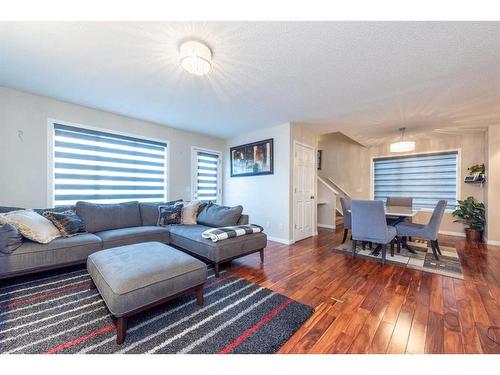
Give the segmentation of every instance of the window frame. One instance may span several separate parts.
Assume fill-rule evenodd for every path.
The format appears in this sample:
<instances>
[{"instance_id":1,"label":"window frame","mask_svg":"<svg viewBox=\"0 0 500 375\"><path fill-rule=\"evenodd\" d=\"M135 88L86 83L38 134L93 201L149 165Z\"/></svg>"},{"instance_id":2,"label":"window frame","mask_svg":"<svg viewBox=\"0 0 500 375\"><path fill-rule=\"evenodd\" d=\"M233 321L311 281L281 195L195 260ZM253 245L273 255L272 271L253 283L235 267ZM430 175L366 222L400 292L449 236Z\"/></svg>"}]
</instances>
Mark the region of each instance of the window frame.
<instances>
[{"instance_id":1,"label":"window frame","mask_svg":"<svg viewBox=\"0 0 500 375\"><path fill-rule=\"evenodd\" d=\"M456 187L456 200L461 199L461 193L462 169L461 162L462 158L461 153L461 148L456 148L454 149L437 150L431 151L422 152L400 153L396 154L392 153L380 155L372 155L370 159L370 199L373 200L374 198L374 164L376 159L387 158L398 158L402 157L423 156L428 156L441 154L448 153L456 153L457 155ZM431 208L419 208L420 211L428 212L432 212L434 210ZM450 213L455 210L446 208L445 212Z\"/></svg>"},{"instance_id":2,"label":"window frame","mask_svg":"<svg viewBox=\"0 0 500 375\"><path fill-rule=\"evenodd\" d=\"M190 199L195 200L197 199L195 195L197 188L197 167L198 169L197 160L197 155L198 151L203 152L216 154L219 158L217 178L217 186L218 190L216 204L222 204L223 194L222 178L223 170L223 154L221 151L195 146L191 146L191 186Z\"/></svg>"},{"instance_id":3,"label":"window frame","mask_svg":"<svg viewBox=\"0 0 500 375\"><path fill-rule=\"evenodd\" d=\"M99 131L124 136L132 137L149 141L166 143L165 162L165 174L166 186L164 187L165 201L169 200L171 188L170 185L170 141L163 139L148 137L134 133L130 133L112 129L86 125L69 121L56 119L48 117L47 122L47 199L46 197L47 207L54 207L54 183L55 179L54 160L54 145L55 141L54 134L54 125L57 124L71 126L88 130Z\"/></svg>"}]
</instances>

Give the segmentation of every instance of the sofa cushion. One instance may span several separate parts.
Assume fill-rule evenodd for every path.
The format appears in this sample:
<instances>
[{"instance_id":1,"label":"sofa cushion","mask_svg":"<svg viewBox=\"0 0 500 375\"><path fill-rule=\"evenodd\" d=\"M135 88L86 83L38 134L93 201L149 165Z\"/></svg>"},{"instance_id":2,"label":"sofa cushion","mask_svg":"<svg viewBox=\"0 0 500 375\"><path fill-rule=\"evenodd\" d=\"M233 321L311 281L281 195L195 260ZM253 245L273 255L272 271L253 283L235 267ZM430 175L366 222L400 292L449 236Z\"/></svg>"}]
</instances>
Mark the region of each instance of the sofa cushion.
<instances>
[{"instance_id":1,"label":"sofa cushion","mask_svg":"<svg viewBox=\"0 0 500 375\"><path fill-rule=\"evenodd\" d=\"M166 226L174 224L182 224L182 213L183 203L179 202L175 204L163 206L159 206L159 210L158 225L161 226Z\"/></svg>"},{"instance_id":2,"label":"sofa cushion","mask_svg":"<svg viewBox=\"0 0 500 375\"><path fill-rule=\"evenodd\" d=\"M169 233L167 229L159 226L140 226L136 227L124 228L105 231L97 232L95 234L102 239L103 244L103 248L108 248L151 241L169 243Z\"/></svg>"},{"instance_id":3,"label":"sofa cushion","mask_svg":"<svg viewBox=\"0 0 500 375\"><path fill-rule=\"evenodd\" d=\"M142 224L139 206L139 202L135 201L116 204L97 204L80 201L76 203L76 214L83 220L85 227L88 232L92 233L114 229L140 226Z\"/></svg>"},{"instance_id":4,"label":"sofa cushion","mask_svg":"<svg viewBox=\"0 0 500 375\"><path fill-rule=\"evenodd\" d=\"M16 272L23 272L45 267L54 267L68 263L85 262L89 254L102 249L102 242L100 238L92 234L81 234L67 238L58 238L47 244L40 244L26 239L23 244L12 254L0 254L0 276L4 276Z\"/></svg>"},{"instance_id":5,"label":"sofa cushion","mask_svg":"<svg viewBox=\"0 0 500 375\"><path fill-rule=\"evenodd\" d=\"M241 216L243 210L242 206L229 207L217 205L218 204L208 203L198 215L197 220L197 224L213 227L220 227L233 226L237 224Z\"/></svg>"},{"instance_id":6,"label":"sofa cushion","mask_svg":"<svg viewBox=\"0 0 500 375\"><path fill-rule=\"evenodd\" d=\"M52 224L52 222L31 209L16 211L0 214L0 224L5 224L7 223L15 226L20 233L25 237L33 241L46 244L61 236L58 229Z\"/></svg>"},{"instance_id":7,"label":"sofa cushion","mask_svg":"<svg viewBox=\"0 0 500 375\"><path fill-rule=\"evenodd\" d=\"M51 221L58 230L63 237L70 237L82 233L86 232L83 222L79 216L73 211L55 212L57 211L45 211L43 214L44 217Z\"/></svg>"},{"instance_id":8,"label":"sofa cushion","mask_svg":"<svg viewBox=\"0 0 500 375\"><path fill-rule=\"evenodd\" d=\"M201 204L201 201L197 200L195 200L188 203L187 202L183 204L182 209L182 216L181 223L185 225L193 225L197 224L197 216L199 211L198 211Z\"/></svg>"},{"instance_id":9,"label":"sofa cushion","mask_svg":"<svg viewBox=\"0 0 500 375\"><path fill-rule=\"evenodd\" d=\"M19 232L16 227L10 224L0 225L0 252L7 254L11 253L23 244L23 237Z\"/></svg>"},{"instance_id":10,"label":"sofa cushion","mask_svg":"<svg viewBox=\"0 0 500 375\"><path fill-rule=\"evenodd\" d=\"M204 239L201 234L206 230L211 229L212 227L196 224L198 225L173 225L169 227L170 235L170 243L181 248L214 262L219 262L239 256L248 253L265 248L267 244L267 236L263 233L258 233L246 235L213 243L210 239Z\"/></svg>"},{"instance_id":11,"label":"sofa cushion","mask_svg":"<svg viewBox=\"0 0 500 375\"><path fill-rule=\"evenodd\" d=\"M207 278L207 268L204 263L188 255L169 246L156 242L147 242L129 246L125 246L104 250L91 255L87 261L87 269L111 313L118 317L122 316L140 308L204 283Z\"/></svg>"},{"instance_id":12,"label":"sofa cushion","mask_svg":"<svg viewBox=\"0 0 500 375\"><path fill-rule=\"evenodd\" d=\"M159 206L176 204L178 202L182 202L182 198L178 200L161 203L159 202L147 202L139 204L141 217L142 221L142 225L147 226L152 226L157 225L159 216Z\"/></svg>"}]
</instances>

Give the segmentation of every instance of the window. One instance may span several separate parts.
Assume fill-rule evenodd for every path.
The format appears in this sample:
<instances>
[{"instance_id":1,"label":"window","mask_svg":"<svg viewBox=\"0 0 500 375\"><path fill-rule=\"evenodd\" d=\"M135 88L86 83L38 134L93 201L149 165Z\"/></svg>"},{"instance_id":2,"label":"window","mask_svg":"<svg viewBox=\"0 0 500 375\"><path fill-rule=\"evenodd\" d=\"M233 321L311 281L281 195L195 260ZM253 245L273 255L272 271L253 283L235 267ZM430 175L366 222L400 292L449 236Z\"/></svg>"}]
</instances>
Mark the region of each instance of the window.
<instances>
[{"instance_id":1,"label":"window","mask_svg":"<svg viewBox=\"0 0 500 375\"><path fill-rule=\"evenodd\" d=\"M457 203L457 168L458 152L447 152L445 153L405 156L399 157L380 158L374 160L374 199L385 201L388 196L404 196L413 198L413 203L416 208L434 208L438 200L445 198L448 202L447 209L454 209Z\"/></svg>"},{"instance_id":2,"label":"window","mask_svg":"<svg viewBox=\"0 0 500 375\"><path fill-rule=\"evenodd\" d=\"M221 160L220 153L216 152L193 148L192 161L193 159L193 175L192 179L193 183L193 199L204 201L220 202L221 198Z\"/></svg>"},{"instance_id":3,"label":"window","mask_svg":"<svg viewBox=\"0 0 500 375\"><path fill-rule=\"evenodd\" d=\"M53 129L53 200L54 206L70 205L80 200L98 203L116 203L130 200L149 201L166 201L166 154L167 144L153 141L55 123Z\"/></svg>"}]
</instances>

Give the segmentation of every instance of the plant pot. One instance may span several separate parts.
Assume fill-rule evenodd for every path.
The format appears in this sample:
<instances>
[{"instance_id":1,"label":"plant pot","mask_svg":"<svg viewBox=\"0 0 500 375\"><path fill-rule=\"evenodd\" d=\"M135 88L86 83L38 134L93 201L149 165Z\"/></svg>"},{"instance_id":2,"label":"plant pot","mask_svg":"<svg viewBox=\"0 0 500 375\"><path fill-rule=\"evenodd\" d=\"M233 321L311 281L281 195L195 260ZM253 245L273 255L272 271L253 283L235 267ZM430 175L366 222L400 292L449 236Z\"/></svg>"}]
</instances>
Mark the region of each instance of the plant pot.
<instances>
[{"instance_id":1,"label":"plant pot","mask_svg":"<svg viewBox=\"0 0 500 375\"><path fill-rule=\"evenodd\" d=\"M481 229L469 228L465 228L466 238L469 241L476 241L474 242L480 241L482 240L482 236L483 232Z\"/></svg>"}]
</instances>

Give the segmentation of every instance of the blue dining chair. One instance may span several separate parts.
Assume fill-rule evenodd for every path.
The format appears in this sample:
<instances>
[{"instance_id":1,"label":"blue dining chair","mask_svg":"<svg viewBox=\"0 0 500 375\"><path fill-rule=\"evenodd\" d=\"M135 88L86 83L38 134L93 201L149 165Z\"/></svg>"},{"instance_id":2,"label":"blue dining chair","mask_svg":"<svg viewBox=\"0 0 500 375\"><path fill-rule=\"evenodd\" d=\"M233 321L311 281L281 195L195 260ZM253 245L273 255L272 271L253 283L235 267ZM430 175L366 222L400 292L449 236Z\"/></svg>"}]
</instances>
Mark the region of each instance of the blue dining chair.
<instances>
[{"instance_id":1,"label":"blue dining chair","mask_svg":"<svg viewBox=\"0 0 500 375\"><path fill-rule=\"evenodd\" d=\"M340 201L342 210L344 226L344 231L342 243L344 243L346 240L348 233L352 226L351 223L351 212L349 211L351 208L351 200L347 199L343 197L340 197Z\"/></svg>"},{"instance_id":2,"label":"blue dining chair","mask_svg":"<svg viewBox=\"0 0 500 375\"><path fill-rule=\"evenodd\" d=\"M413 197L387 197L386 202L386 206L411 207L409 208L413 208ZM394 226L403 221L412 222L412 218L406 218L402 219L399 217L388 216L386 219L388 225ZM411 243L412 239L413 238L409 237L408 239Z\"/></svg>"},{"instance_id":3,"label":"blue dining chair","mask_svg":"<svg viewBox=\"0 0 500 375\"><path fill-rule=\"evenodd\" d=\"M391 255L394 256L394 250L393 241L396 236L396 228L387 225L385 215L384 204L382 201L362 200L353 200L351 209L352 217L352 256L356 256L356 247L357 241L376 243L382 245L382 262L385 263L386 257L386 252L387 244L391 244Z\"/></svg>"},{"instance_id":4,"label":"blue dining chair","mask_svg":"<svg viewBox=\"0 0 500 375\"><path fill-rule=\"evenodd\" d=\"M437 238L443 215L447 205L447 200L440 200L435 207L430 220L427 224L421 224L402 222L396 225L397 236L401 238L413 236L419 238L430 241L432 250L435 258L439 260L438 252L440 256L441 254Z\"/></svg>"}]
</instances>

